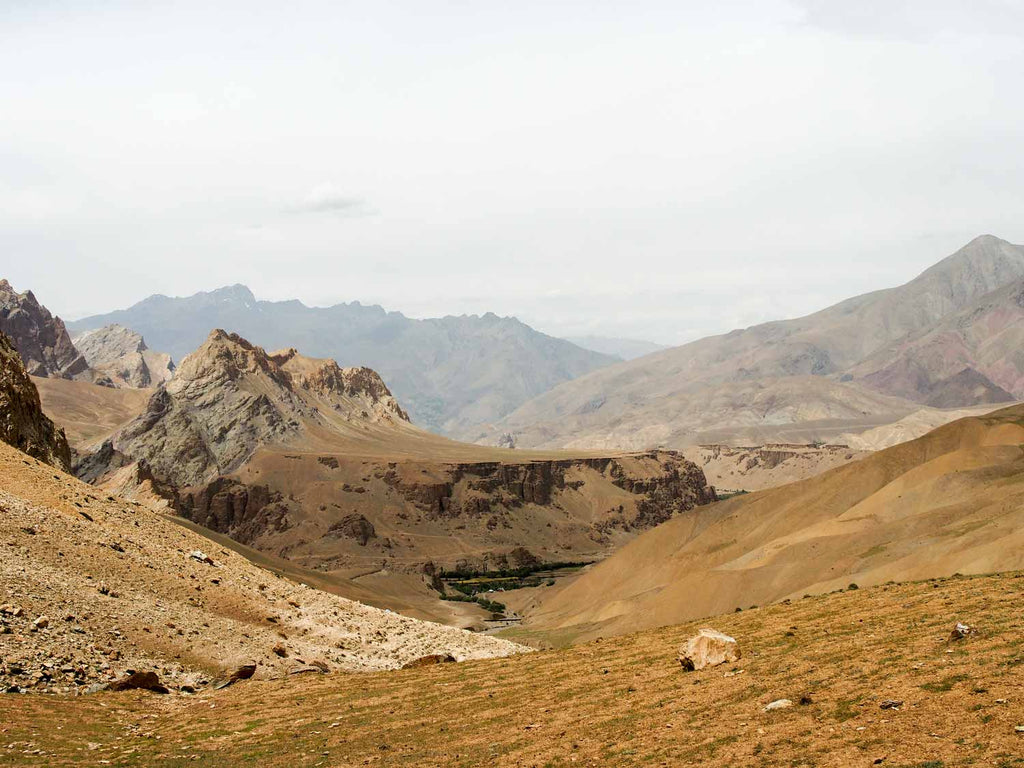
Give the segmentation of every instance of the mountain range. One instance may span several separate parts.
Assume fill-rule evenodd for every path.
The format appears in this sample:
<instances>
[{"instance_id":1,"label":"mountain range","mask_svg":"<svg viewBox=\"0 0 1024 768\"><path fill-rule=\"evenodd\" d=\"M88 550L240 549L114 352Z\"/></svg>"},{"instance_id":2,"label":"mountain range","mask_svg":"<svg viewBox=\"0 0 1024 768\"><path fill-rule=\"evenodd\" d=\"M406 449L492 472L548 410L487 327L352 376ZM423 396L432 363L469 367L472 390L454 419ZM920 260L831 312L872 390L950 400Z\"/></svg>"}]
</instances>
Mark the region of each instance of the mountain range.
<instances>
[{"instance_id":1,"label":"mountain range","mask_svg":"<svg viewBox=\"0 0 1024 768\"><path fill-rule=\"evenodd\" d=\"M311 356L335 359L341 366L368 366L379 373L418 425L446 435L476 424L496 421L529 399L562 382L617 361L614 357L581 348L567 341L542 334L513 318L501 318L493 314L452 316L420 320L356 302L323 308L308 307L296 300L276 302L257 300L247 287L236 285L183 298L152 296L126 309L82 319L69 324L76 333L117 323L141 334L152 347L180 360L201 345L212 328L224 328L268 349L298 347Z\"/></svg>"},{"instance_id":2,"label":"mountain range","mask_svg":"<svg viewBox=\"0 0 1024 768\"><path fill-rule=\"evenodd\" d=\"M1020 301L1024 278L1024 247L982 235L903 286L858 296L806 317L768 323L709 338L604 368L554 387L488 428L460 433L463 438L486 441L510 433L521 447L683 446L690 443L747 439L756 431L761 439L794 438L793 430L802 430L806 442L873 426L873 418L902 418L923 404L953 407L1024 399L1024 360L1017 342L1024 330Z\"/></svg>"}]
</instances>

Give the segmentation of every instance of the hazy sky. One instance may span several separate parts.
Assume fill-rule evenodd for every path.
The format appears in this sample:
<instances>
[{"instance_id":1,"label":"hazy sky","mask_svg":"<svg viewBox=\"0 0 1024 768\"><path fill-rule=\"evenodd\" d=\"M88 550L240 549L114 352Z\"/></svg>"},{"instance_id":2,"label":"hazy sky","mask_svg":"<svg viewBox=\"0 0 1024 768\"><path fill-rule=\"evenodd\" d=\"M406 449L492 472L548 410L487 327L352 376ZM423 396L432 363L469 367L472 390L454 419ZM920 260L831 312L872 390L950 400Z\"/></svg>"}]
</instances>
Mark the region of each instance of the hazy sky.
<instances>
[{"instance_id":1,"label":"hazy sky","mask_svg":"<svg viewBox=\"0 0 1024 768\"><path fill-rule=\"evenodd\" d=\"M193 2L0 0L0 273L67 318L121 307L153 293L181 295L243 281L260 297L326 304L357 299L418 316L485 312L510 314L555 335L597 333L672 343L769 319L802 314L856 293L902 282L981 232L1024 243L1024 3L1014 0L846 0L491 2Z\"/></svg>"}]
</instances>

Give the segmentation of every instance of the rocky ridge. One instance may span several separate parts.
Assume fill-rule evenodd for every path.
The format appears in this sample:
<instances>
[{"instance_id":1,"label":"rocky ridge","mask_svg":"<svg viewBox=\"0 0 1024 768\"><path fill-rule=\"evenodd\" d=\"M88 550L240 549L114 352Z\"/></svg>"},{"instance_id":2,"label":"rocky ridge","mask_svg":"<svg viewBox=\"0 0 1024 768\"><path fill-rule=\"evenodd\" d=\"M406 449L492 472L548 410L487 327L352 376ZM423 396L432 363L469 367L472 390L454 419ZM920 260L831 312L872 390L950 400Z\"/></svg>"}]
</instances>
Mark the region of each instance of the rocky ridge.
<instances>
[{"instance_id":1,"label":"rocky ridge","mask_svg":"<svg viewBox=\"0 0 1024 768\"><path fill-rule=\"evenodd\" d=\"M28 454L60 469L69 470L71 461L70 449L63 430L57 428L42 410L37 390L25 370L21 359L12 342L5 333L0 332L0 440Z\"/></svg>"},{"instance_id":2,"label":"rocky ridge","mask_svg":"<svg viewBox=\"0 0 1024 768\"><path fill-rule=\"evenodd\" d=\"M54 316L39 302L31 291L17 293L6 279L0 279L0 331L8 335L22 358L26 369L30 375L43 377L75 378L88 374L88 364L83 356L75 347L62 320Z\"/></svg>"},{"instance_id":3,"label":"rocky ridge","mask_svg":"<svg viewBox=\"0 0 1024 768\"><path fill-rule=\"evenodd\" d=\"M312 476L301 489L281 483L278 489L254 482L243 482L237 475L179 491L173 502L177 513L205 527L310 567L330 570L359 563L385 562L388 570L419 572L433 563L446 568L503 569L513 549L527 552L536 562L602 556L624 540L695 507L716 500L699 467L672 452L656 451L625 456L440 463L355 461L341 456L289 455L291 476ZM443 549L423 548L424 541L448 538ZM345 481L351 471L361 475L359 484Z\"/></svg>"},{"instance_id":4,"label":"rocky ridge","mask_svg":"<svg viewBox=\"0 0 1024 768\"><path fill-rule=\"evenodd\" d=\"M210 334L205 344L183 361L174 378L152 396L144 413L114 435L113 447L134 460L145 460L157 477L179 487L197 485L238 469L261 446L297 440L313 426L325 426L327 412L365 423L405 422L408 418L377 375L367 369L342 369L333 361L307 359L290 350L272 356L238 336L217 329Z\"/></svg>"}]
</instances>

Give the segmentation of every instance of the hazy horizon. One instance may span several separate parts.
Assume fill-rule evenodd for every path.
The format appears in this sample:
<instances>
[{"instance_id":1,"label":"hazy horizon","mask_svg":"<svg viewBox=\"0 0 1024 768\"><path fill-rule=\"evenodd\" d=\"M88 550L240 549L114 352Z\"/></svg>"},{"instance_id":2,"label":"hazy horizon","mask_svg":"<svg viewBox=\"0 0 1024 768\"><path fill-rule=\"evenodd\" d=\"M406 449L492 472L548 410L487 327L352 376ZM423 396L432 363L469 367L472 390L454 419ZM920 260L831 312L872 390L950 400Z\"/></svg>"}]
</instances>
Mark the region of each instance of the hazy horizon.
<instances>
[{"instance_id":1,"label":"hazy horizon","mask_svg":"<svg viewBox=\"0 0 1024 768\"><path fill-rule=\"evenodd\" d=\"M1024 106L1016 96L1024 69L1024 9L1000 0L841 3L828 0L773 0L718 4L644 2L626 9L583 2L459 5L386 2L365 6L310 2L299 12L273 4L5 3L1 9L4 120L0 125L0 245L4 276L67 320L123 308L155 293L180 296L242 282L263 300L298 299L313 307L356 300L419 317L495 312L556 336L600 335L672 345L769 320L803 315L859 293L902 284L983 232L1021 243Z\"/></svg>"}]
</instances>

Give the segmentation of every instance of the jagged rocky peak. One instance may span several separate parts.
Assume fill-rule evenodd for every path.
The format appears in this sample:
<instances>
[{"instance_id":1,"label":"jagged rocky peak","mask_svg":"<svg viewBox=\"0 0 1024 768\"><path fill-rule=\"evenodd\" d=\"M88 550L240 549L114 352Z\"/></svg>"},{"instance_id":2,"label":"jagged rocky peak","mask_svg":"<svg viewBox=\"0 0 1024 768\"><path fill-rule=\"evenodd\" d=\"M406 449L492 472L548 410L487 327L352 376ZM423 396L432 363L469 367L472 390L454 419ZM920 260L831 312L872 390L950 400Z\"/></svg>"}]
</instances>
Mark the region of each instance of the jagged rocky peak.
<instances>
[{"instance_id":1,"label":"jagged rocky peak","mask_svg":"<svg viewBox=\"0 0 1024 768\"><path fill-rule=\"evenodd\" d=\"M367 369L340 369L334 361L306 358L292 349L272 355L238 335L215 328L201 347L183 360L174 377L151 397L145 412L114 436L113 447L132 460L146 460L156 478L180 487L198 484L239 469L262 446L299 444L311 425L330 428L337 420L394 423L408 419L377 375Z\"/></svg>"},{"instance_id":2,"label":"jagged rocky peak","mask_svg":"<svg viewBox=\"0 0 1024 768\"><path fill-rule=\"evenodd\" d=\"M70 449L62 429L58 429L42 410L37 390L27 373L22 361L10 338L0 331L0 440L30 455L65 471L70 471Z\"/></svg>"},{"instance_id":3,"label":"jagged rocky peak","mask_svg":"<svg viewBox=\"0 0 1024 768\"><path fill-rule=\"evenodd\" d=\"M408 422L410 417L401 407L377 372L367 367L341 367L333 359L320 359L303 356L294 347L271 354L271 359L291 376L296 385L320 398L331 400L338 398L358 401L364 409L368 408L367 414L387 419L395 419ZM334 402L333 406L337 411L346 407L344 403Z\"/></svg>"},{"instance_id":4,"label":"jagged rocky peak","mask_svg":"<svg viewBox=\"0 0 1024 768\"><path fill-rule=\"evenodd\" d=\"M19 294L6 279L0 279L0 331L8 335L21 358L28 373L39 377L73 378L89 375L88 364L85 358L74 346L62 320L54 316L39 302L30 290Z\"/></svg>"},{"instance_id":5,"label":"jagged rocky peak","mask_svg":"<svg viewBox=\"0 0 1024 768\"><path fill-rule=\"evenodd\" d=\"M169 355L150 350L141 334L118 324L111 324L98 329L86 331L73 337L74 344L82 353L97 376L104 376L116 386L141 388L155 386L170 380L174 374L175 366Z\"/></svg>"},{"instance_id":6,"label":"jagged rocky peak","mask_svg":"<svg viewBox=\"0 0 1024 768\"><path fill-rule=\"evenodd\" d=\"M253 374L266 376L282 387L291 390L291 380L270 357L263 348L252 344L237 334L215 328L200 347L182 361L174 383L184 386L193 381L214 378L224 378L234 381Z\"/></svg>"}]
</instances>

